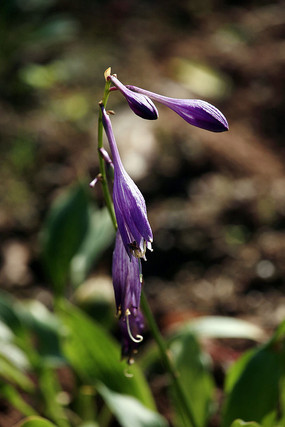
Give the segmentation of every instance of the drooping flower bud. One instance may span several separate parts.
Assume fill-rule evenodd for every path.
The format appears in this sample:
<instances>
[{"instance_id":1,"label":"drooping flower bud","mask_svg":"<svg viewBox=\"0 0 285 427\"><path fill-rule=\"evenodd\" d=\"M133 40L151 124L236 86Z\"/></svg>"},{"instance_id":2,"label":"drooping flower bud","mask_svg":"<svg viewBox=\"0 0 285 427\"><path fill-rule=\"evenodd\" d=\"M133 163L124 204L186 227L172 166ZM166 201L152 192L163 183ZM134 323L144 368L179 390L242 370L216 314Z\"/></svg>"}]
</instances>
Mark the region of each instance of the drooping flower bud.
<instances>
[{"instance_id":1,"label":"drooping flower bud","mask_svg":"<svg viewBox=\"0 0 285 427\"><path fill-rule=\"evenodd\" d=\"M227 131L229 128L228 123L224 115L215 107L208 102L196 99L179 99L163 96L134 86L128 85L127 87L132 91L145 95L152 99L165 105L174 111L190 124L203 129L214 132L220 132Z\"/></svg>"},{"instance_id":2,"label":"drooping flower bud","mask_svg":"<svg viewBox=\"0 0 285 427\"><path fill-rule=\"evenodd\" d=\"M105 110L104 106L101 103L102 117L102 121L109 143L112 155L114 167L114 174L113 197L114 207L119 230L126 250L129 256L141 257L145 259L146 248L151 249L151 244L153 240L153 234L148 220L145 201L140 191L134 182L127 173L122 164L115 139L112 128L111 121Z\"/></svg>"},{"instance_id":3,"label":"drooping flower bud","mask_svg":"<svg viewBox=\"0 0 285 427\"><path fill-rule=\"evenodd\" d=\"M142 333L144 325L143 317L139 309L141 292L142 281L140 259L133 257L130 259L126 251L119 231L117 231L115 247L113 254L112 271L113 285L117 310L122 339L122 357L128 357L128 363L134 362L132 357L137 350L139 343L143 340Z\"/></svg>"},{"instance_id":4,"label":"drooping flower bud","mask_svg":"<svg viewBox=\"0 0 285 427\"><path fill-rule=\"evenodd\" d=\"M117 230L115 248L113 253L112 272L113 284L118 317L124 317L129 313L136 316L140 304L141 282L140 259L133 257L129 258L122 241L122 239L119 231Z\"/></svg>"},{"instance_id":5,"label":"drooping flower bud","mask_svg":"<svg viewBox=\"0 0 285 427\"><path fill-rule=\"evenodd\" d=\"M154 120L158 118L158 112L156 107L148 96L136 93L129 89L118 80L116 76L110 75L108 78L114 85L125 97L130 107L136 115L149 120Z\"/></svg>"}]
</instances>

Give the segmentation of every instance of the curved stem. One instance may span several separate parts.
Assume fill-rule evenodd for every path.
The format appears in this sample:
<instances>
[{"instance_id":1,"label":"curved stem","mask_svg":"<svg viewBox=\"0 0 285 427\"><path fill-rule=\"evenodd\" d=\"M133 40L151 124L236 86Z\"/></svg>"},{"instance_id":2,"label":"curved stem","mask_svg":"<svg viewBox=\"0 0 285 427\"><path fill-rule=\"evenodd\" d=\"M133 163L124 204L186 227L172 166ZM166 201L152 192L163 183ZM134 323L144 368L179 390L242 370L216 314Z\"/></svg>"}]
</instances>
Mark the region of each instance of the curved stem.
<instances>
[{"instance_id":1,"label":"curved stem","mask_svg":"<svg viewBox=\"0 0 285 427\"><path fill-rule=\"evenodd\" d=\"M101 176L101 181L103 193L106 205L110 215L112 222L116 231L117 228L117 223L114 210L112 199L109 189L108 184L106 172L105 162L103 158L99 154L99 165ZM99 108L98 129L98 151L103 147L103 132L102 113L101 108ZM102 101L101 101L106 109L106 107L109 95L109 90L111 83L110 81L107 81L105 85L104 95Z\"/></svg>"},{"instance_id":2,"label":"curved stem","mask_svg":"<svg viewBox=\"0 0 285 427\"><path fill-rule=\"evenodd\" d=\"M186 426L197 427L196 422L187 398L179 380L179 377L172 360L170 356L166 345L158 327L149 305L146 296L142 290L141 299L141 307L143 311L145 318L147 319L148 325L153 337L155 340L159 349L161 358L165 368L171 376L174 389L180 405L182 418L183 418ZM189 420L190 424L186 422ZM187 417L187 420L184 418Z\"/></svg>"}]
</instances>

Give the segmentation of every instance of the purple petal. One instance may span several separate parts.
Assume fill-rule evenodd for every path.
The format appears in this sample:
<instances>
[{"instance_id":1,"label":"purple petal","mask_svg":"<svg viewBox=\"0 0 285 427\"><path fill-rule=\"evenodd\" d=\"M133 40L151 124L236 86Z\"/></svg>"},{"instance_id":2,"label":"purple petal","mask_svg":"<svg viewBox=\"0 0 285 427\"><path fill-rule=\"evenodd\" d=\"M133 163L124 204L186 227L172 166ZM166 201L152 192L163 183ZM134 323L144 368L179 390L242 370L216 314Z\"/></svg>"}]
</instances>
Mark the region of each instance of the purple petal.
<instances>
[{"instance_id":1,"label":"purple petal","mask_svg":"<svg viewBox=\"0 0 285 427\"><path fill-rule=\"evenodd\" d=\"M130 259L127 254L124 247L120 233L117 231L115 247L113 254L112 273L114 290L117 309L122 314L120 315L125 316L127 311L133 314L136 314L140 304L140 300L141 288L139 259L133 257Z\"/></svg>"},{"instance_id":2,"label":"purple petal","mask_svg":"<svg viewBox=\"0 0 285 427\"><path fill-rule=\"evenodd\" d=\"M127 87L135 92L143 94L150 97L152 99L165 105L174 111L190 124L200 128L214 132L220 132L227 131L229 128L228 123L225 117L217 108L205 101L193 99L178 99L164 96L133 86L128 85Z\"/></svg>"},{"instance_id":3,"label":"purple petal","mask_svg":"<svg viewBox=\"0 0 285 427\"><path fill-rule=\"evenodd\" d=\"M103 106L101 104L103 125L109 142L114 164L114 175L113 198L115 212L119 230L121 234L125 248L130 257L132 255L145 258L145 253L146 247L151 248L151 243L153 239L152 231L148 221L145 201L140 191L134 182L126 172L122 164L115 139L112 129L111 121Z\"/></svg>"},{"instance_id":4,"label":"purple petal","mask_svg":"<svg viewBox=\"0 0 285 427\"><path fill-rule=\"evenodd\" d=\"M154 120L158 118L158 112L156 107L153 103L150 98L144 95L137 94L130 90L124 85L114 76L110 76L109 78L112 82L120 91L124 96L133 112L137 115L145 119Z\"/></svg>"}]
</instances>

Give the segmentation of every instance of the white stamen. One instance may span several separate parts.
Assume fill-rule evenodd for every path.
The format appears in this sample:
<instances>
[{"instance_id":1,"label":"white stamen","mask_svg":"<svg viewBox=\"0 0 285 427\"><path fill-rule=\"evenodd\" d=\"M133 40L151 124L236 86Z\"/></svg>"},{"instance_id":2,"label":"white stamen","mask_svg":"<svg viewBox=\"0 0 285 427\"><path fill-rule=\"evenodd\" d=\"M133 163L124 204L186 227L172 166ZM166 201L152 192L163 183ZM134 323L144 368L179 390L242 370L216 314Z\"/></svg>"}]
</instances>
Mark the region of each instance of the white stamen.
<instances>
[{"instance_id":1,"label":"white stamen","mask_svg":"<svg viewBox=\"0 0 285 427\"><path fill-rule=\"evenodd\" d=\"M97 182L98 182L98 178L97 177L88 185L92 188L94 188Z\"/></svg>"},{"instance_id":2,"label":"white stamen","mask_svg":"<svg viewBox=\"0 0 285 427\"><path fill-rule=\"evenodd\" d=\"M139 269L139 279L141 284L143 283L143 279L142 266L141 261L142 260L138 259Z\"/></svg>"},{"instance_id":3,"label":"white stamen","mask_svg":"<svg viewBox=\"0 0 285 427\"><path fill-rule=\"evenodd\" d=\"M129 317L131 313L130 313L128 309L126 312L126 319L127 329L129 336L133 342L138 343L142 342L143 340L143 336L138 334L137 333L136 337L133 336L131 331L129 321Z\"/></svg>"}]
</instances>

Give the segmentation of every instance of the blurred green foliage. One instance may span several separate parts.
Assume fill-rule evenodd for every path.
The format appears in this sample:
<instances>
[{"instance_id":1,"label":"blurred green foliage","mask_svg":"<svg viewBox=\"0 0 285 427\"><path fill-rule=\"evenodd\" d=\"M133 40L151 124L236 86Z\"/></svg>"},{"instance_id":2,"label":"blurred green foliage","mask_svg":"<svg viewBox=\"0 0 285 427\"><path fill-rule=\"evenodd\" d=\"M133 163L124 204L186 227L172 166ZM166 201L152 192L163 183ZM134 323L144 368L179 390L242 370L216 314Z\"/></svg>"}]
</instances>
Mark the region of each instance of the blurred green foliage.
<instances>
[{"instance_id":1,"label":"blurred green foliage","mask_svg":"<svg viewBox=\"0 0 285 427\"><path fill-rule=\"evenodd\" d=\"M109 324L100 324L66 299L83 285L93 262L99 259L113 240L112 226L106 219L107 211L94 208L81 182L68 189L53 204L43 228L42 237L43 258L54 290L54 313L38 301L33 300L21 302L1 292L0 297L0 327L1 335L0 358L1 395L24 416L39 414L51 420L59 427L95 425L101 425L106 410L115 417L123 427L130 425L158 427L167 426L167 421L157 413L152 393L140 367L140 360L126 372L126 364L120 361L120 347L108 330ZM285 321L269 341L261 346L246 353L232 366L226 377L225 390L226 398L222 414L221 426L227 427L232 423L232 427L257 425L248 421L255 420L263 427L277 427L285 420L285 364ZM207 317L194 320L170 336L168 347L179 375L198 427L206 427L215 411L214 379L211 370L211 359L201 347L198 336L225 337L242 337L260 340L262 331L248 322L224 318ZM157 354L151 346L142 357L142 367L147 373L155 372L158 363ZM172 416L174 425L182 425L184 421L178 416L180 404L169 383L167 389L173 412ZM69 392L62 388L60 371L64 368L68 369L76 381ZM23 426L48 426L48 420L32 417L23 422ZM98 395L106 403L100 411L98 404ZM111 419L109 415L103 425L111 425ZM28 404L25 400L23 393L30 396ZM93 306L95 311L98 300ZM245 422L236 419L243 418Z\"/></svg>"}]
</instances>

